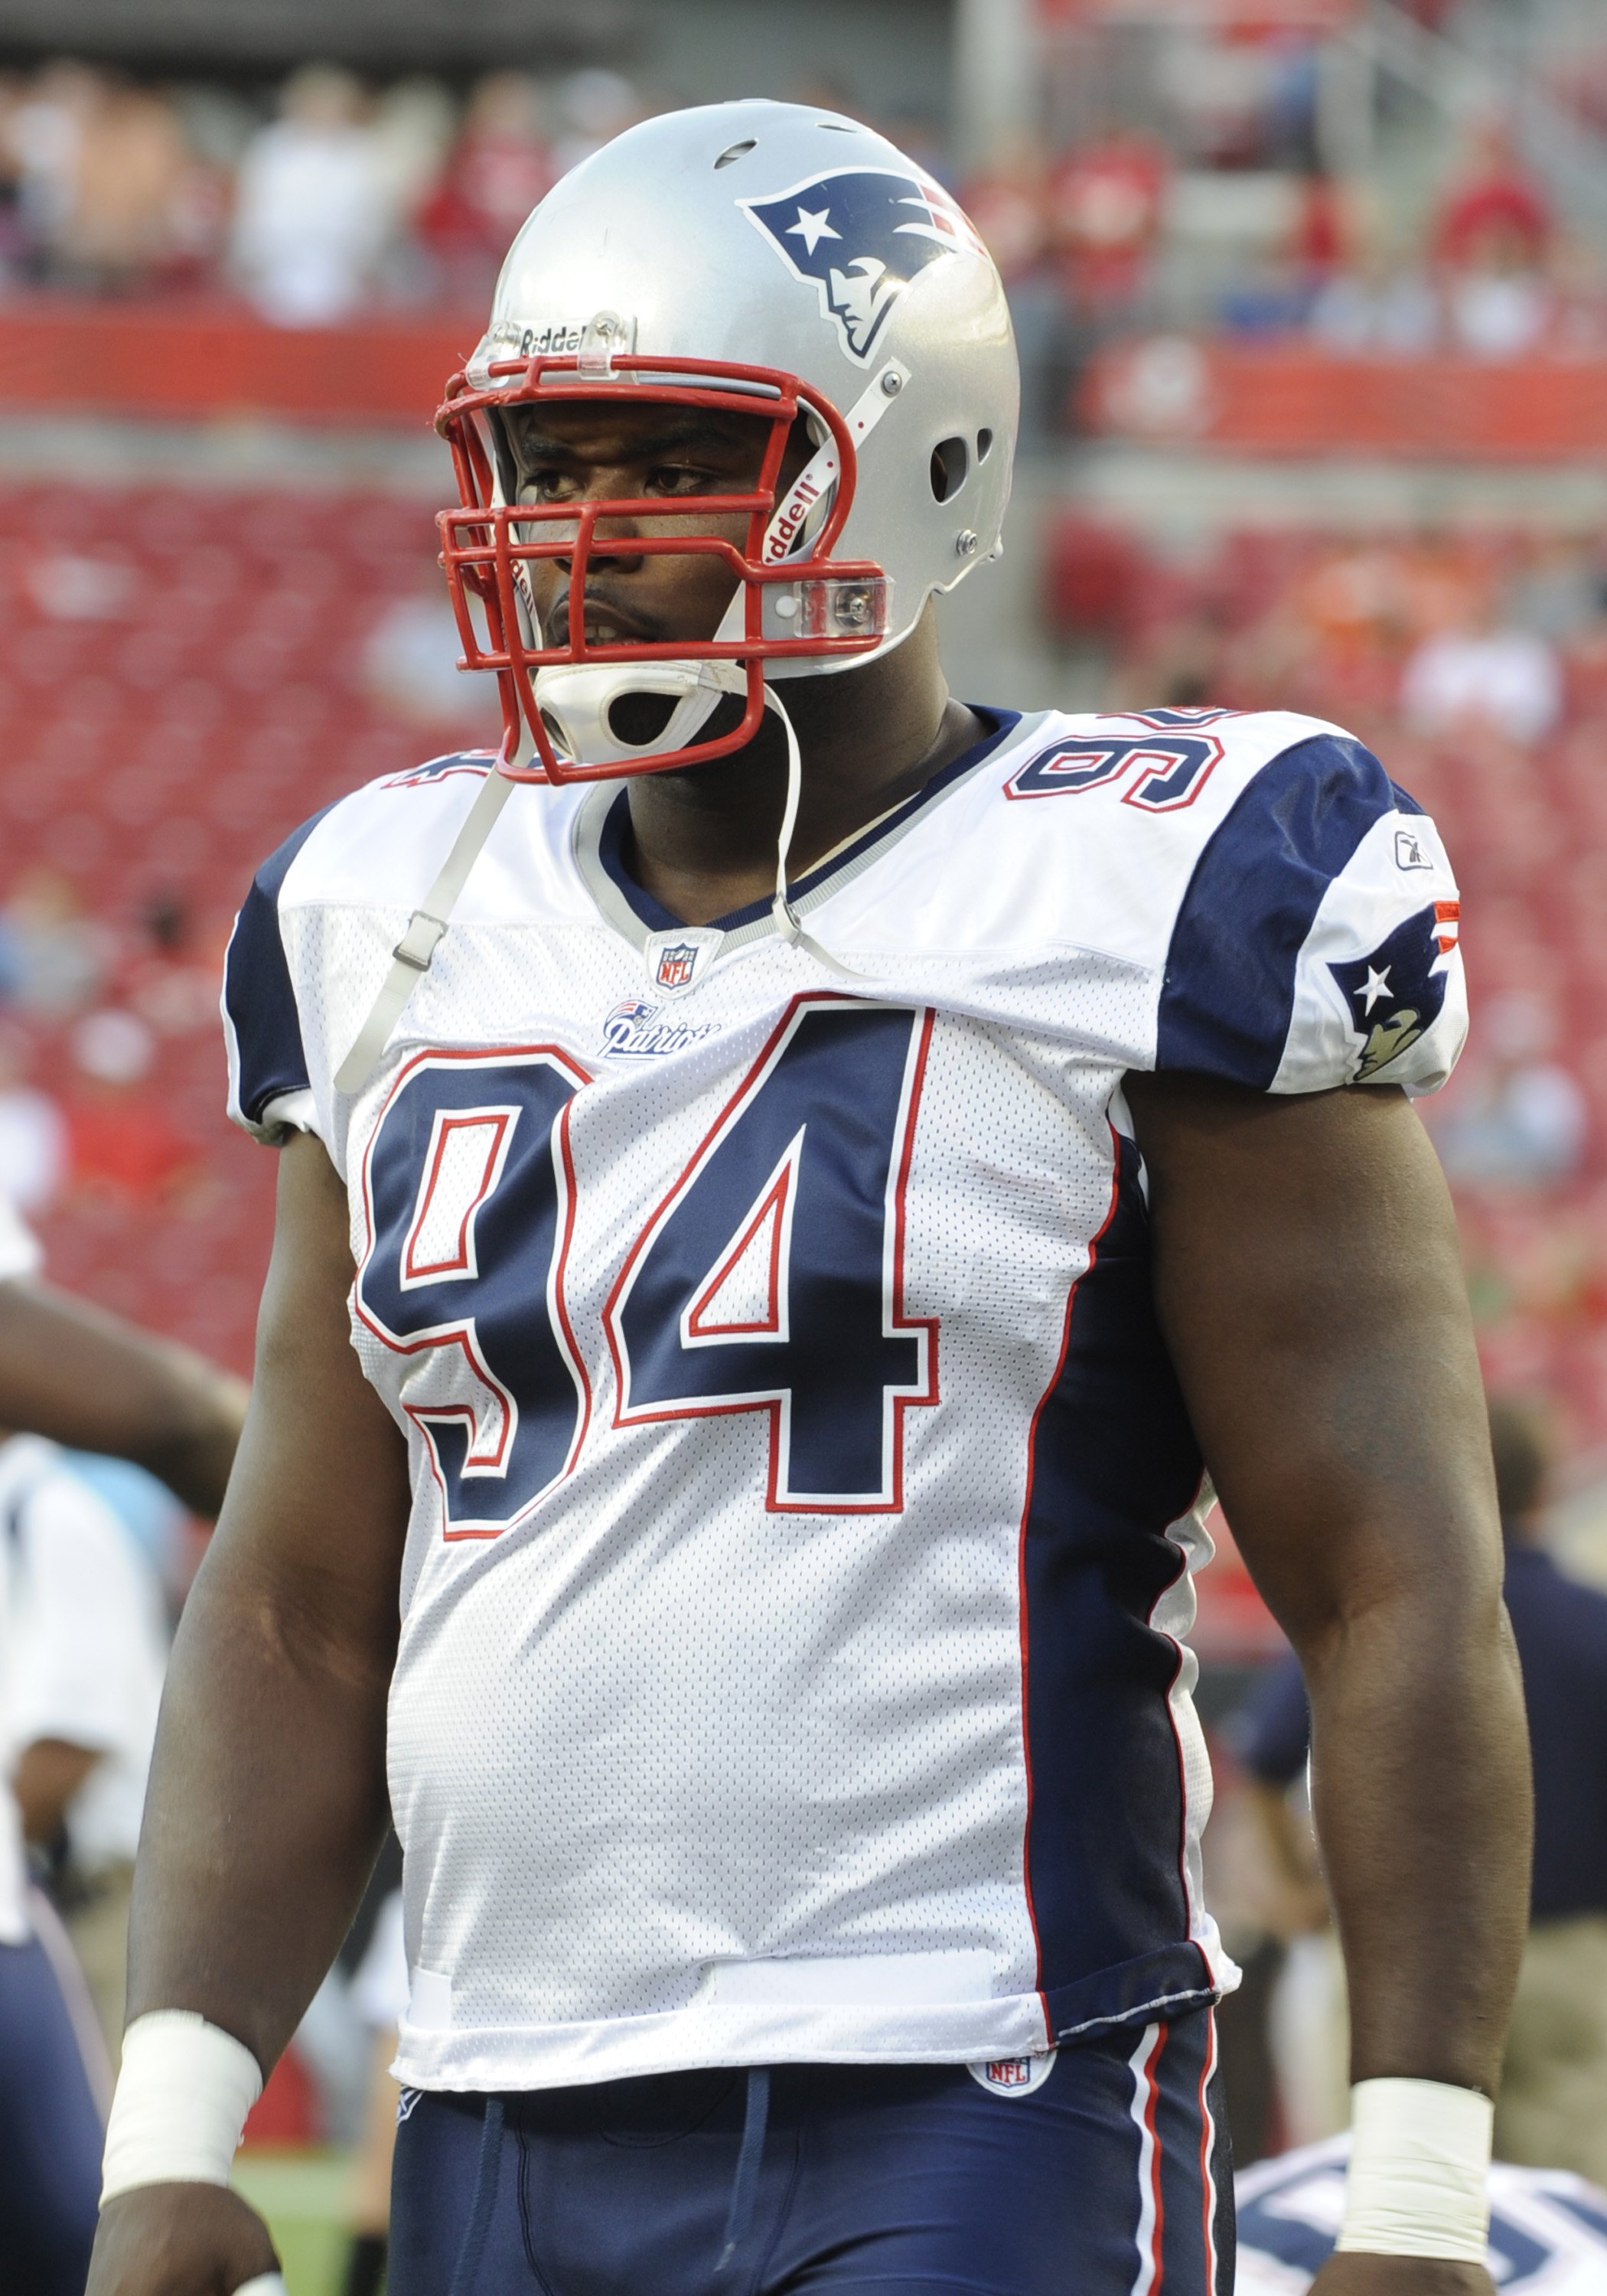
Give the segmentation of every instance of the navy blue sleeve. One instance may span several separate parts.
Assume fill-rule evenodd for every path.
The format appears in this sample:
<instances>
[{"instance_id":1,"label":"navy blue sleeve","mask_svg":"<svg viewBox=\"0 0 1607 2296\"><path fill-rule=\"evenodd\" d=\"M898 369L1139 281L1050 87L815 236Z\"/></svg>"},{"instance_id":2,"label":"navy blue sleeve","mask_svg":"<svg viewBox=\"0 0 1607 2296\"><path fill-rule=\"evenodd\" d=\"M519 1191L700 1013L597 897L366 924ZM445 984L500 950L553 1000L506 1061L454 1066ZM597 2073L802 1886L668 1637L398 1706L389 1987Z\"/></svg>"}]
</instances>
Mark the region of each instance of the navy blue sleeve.
<instances>
[{"instance_id":1,"label":"navy blue sleeve","mask_svg":"<svg viewBox=\"0 0 1607 2296\"><path fill-rule=\"evenodd\" d=\"M1310 1716L1304 1680L1298 1660L1291 1654L1269 1669L1233 1719L1228 1737L1240 1760L1253 1776L1273 1785L1286 1787L1299 1776L1309 1755Z\"/></svg>"},{"instance_id":2,"label":"navy blue sleeve","mask_svg":"<svg viewBox=\"0 0 1607 2296\"><path fill-rule=\"evenodd\" d=\"M1294 1021L1300 961L1324 900L1371 830L1388 814L1421 817L1421 808L1390 782L1378 758L1353 740L1325 734L1298 743L1259 771L1207 844L1196 866L1174 925L1159 1008L1156 1067L1213 1074L1265 1091L1277 1077ZM1407 829L1397 865L1403 906L1434 918L1429 858L1412 858L1413 833ZM1425 962L1438 955L1424 926Z\"/></svg>"},{"instance_id":3,"label":"navy blue sleeve","mask_svg":"<svg viewBox=\"0 0 1607 2296\"><path fill-rule=\"evenodd\" d=\"M277 1097L309 1087L309 1081L295 997L280 929L277 900L290 866L323 816L322 812L299 827L258 870L239 914L225 959L224 1004L230 1062L230 1115L250 1130L259 1128L265 1109Z\"/></svg>"}]
</instances>

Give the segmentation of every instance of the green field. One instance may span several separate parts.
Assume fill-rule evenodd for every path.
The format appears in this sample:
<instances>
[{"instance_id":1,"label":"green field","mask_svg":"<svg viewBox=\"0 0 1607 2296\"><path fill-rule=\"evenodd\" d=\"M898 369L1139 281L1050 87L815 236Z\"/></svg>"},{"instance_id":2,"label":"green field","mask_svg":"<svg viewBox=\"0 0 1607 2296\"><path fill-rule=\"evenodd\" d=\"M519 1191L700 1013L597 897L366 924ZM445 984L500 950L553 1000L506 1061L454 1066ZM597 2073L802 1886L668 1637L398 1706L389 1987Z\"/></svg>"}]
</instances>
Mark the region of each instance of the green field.
<instances>
[{"instance_id":1,"label":"green field","mask_svg":"<svg viewBox=\"0 0 1607 2296\"><path fill-rule=\"evenodd\" d=\"M251 2149L236 2158L233 2180L236 2188L266 2218L283 2265L289 2296L339 2296L347 2248L346 2210L350 2161L345 2152L300 2149L282 2152Z\"/></svg>"}]
</instances>

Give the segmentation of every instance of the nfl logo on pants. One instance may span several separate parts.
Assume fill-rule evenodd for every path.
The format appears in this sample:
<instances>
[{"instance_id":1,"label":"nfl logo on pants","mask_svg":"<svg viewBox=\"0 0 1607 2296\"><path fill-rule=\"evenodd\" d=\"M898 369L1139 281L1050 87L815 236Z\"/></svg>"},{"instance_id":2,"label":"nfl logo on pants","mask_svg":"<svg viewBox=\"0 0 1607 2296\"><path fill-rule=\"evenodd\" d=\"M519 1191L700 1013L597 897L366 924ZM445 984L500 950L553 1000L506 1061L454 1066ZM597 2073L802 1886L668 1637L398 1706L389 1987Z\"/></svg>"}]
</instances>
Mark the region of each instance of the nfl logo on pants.
<instances>
[{"instance_id":1,"label":"nfl logo on pants","mask_svg":"<svg viewBox=\"0 0 1607 2296\"><path fill-rule=\"evenodd\" d=\"M967 2069L978 2084L994 2093L1020 2097L1031 2094L1043 2085L1054 2069L1057 2053L1052 2050L1030 2055L1012 2057L970 2064Z\"/></svg>"}]
</instances>

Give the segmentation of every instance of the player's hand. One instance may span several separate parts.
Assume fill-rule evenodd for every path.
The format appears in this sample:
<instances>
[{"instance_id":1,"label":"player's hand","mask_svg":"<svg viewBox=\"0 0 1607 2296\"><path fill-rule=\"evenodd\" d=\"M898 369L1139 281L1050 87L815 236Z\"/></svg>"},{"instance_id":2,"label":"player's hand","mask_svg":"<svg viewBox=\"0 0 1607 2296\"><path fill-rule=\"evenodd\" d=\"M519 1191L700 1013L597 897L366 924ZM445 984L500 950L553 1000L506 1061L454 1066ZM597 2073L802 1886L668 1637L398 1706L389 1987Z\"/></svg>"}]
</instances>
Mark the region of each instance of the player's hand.
<instances>
[{"instance_id":1,"label":"player's hand","mask_svg":"<svg viewBox=\"0 0 1607 2296\"><path fill-rule=\"evenodd\" d=\"M266 2224L236 2193L218 2185L193 2183L171 2183L140 2187L118 2195L103 2209L94 2244L86 2296L226 2296L258 2276L281 2268Z\"/></svg>"},{"instance_id":2,"label":"player's hand","mask_svg":"<svg viewBox=\"0 0 1607 2296\"><path fill-rule=\"evenodd\" d=\"M1332 2254L1313 2280L1308 2296L1496 2296L1493 2282L1483 2267L1446 2260L1348 2251Z\"/></svg>"}]
</instances>

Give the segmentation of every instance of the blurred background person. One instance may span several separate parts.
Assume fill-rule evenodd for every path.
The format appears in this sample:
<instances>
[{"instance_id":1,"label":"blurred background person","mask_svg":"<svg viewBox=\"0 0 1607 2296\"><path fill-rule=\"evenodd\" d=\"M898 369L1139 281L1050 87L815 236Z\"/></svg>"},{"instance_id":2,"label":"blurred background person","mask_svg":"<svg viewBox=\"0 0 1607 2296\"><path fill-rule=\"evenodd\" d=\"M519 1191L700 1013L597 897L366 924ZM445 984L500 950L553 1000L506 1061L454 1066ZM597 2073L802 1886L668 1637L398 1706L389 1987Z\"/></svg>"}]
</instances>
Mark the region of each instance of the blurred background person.
<instances>
[{"instance_id":1,"label":"blurred background person","mask_svg":"<svg viewBox=\"0 0 1607 2296\"><path fill-rule=\"evenodd\" d=\"M0 1193L24 1216L41 1212L59 1193L67 1163L67 1128L58 1102L32 1080L36 1050L28 1034L0 1019Z\"/></svg>"},{"instance_id":2,"label":"blurred background person","mask_svg":"<svg viewBox=\"0 0 1607 2296\"><path fill-rule=\"evenodd\" d=\"M1408 726L1431 734L1468 734L1478 740L1493 731L1524 747L1532 747L1556 728L1565 701L1562 667L1554 645L1537 631L1508 622L1497 600L1490 597L1479 601L1463 620L1426 638L1409 658L1402 682L1401 706Z\"/></svg>"},{"instance_id":3,"label":"blurred background person","mask_svg":"<svg viewBox=\"0 0 1607 2296\"><path fill-rule=\"evenodd\" d=\"M1495 2157L1516 2164L1571 2170L1607 2188L1607 1595L1564 1576L1545 1545L1552 1446L1543 1414L1517 1400L1495 1397L1489 1406L1492 1453L1506 1554L1505 1595L1522 1669L1535 1781L1535 1843L1530 1925L1496 2110ZM1250 1777L1267 1864L1291 1905L1291 1945L1269 2018L1287 2142L1304 2144L1349 2124L1349 2038L1342 1972L1310 1831L1304 1783L1309 1754L1309 1715L1298 1665L1291 1658L1270 1670L1238 1723L1237 1752Z\"/></svg>"},{"instance_id":4,"label":"blurred background person","mask_svg":"<svg viewBox=\"0 0 1607 2296\"><path fill-rule=\"evenodd\" d=\"M362 2129L353 2159L349 2206L350 2242L341 2296L374 2296L383 2284L388 2249L391 2170L401 2093L389 2068L397 2050L398 2024L407 2006L411 1983L404 1936L402 1892L391 1878L400 1871L400 1851L392 1835L382 1854L375 1882L393 1882L379 1898L368 1940L352 1982L352 2003L369 2040L369 2080Z\"/></svg>"},{"instance_id":5,"label":"blurred background person","mask_svg":"<svg viewBox=\"0 0 1607 2296\"><path fill-rule=\"evenodd\" d=\"M249 1390L240 1380L174 1341L146 1332L42 1280L40 1248L6 1198L0 1194L0 1427L32 1432L64 1446L128 1460L164 1483L184 1506L209 1520L220 1508L243 1421Z\"/></svg>"},{"instance_id":6,"label":"blurred background person","mask_svg":"<svg viewBox=\"0 0 1607 2296\"><path fill-rule=\"evenodd\" d=\"M441 291L447 299L476 310L487 300L512 238L555 180L555 164L544 133L540 91L530 75L512 71L489 74L472 89L450 158L418 214L418 232L439 267Z\"/></svg>"},{"instance_id":7,"label":"blurred background person","mask_svg":"<svg viewBox=\"0 0 1607 2296\"><path fill-rule=\"evenodd\" d=\"M1492 1442L1507 1555L1505 1593L1522 1665L1535 1778L1535 1846L1531 1919L1496 2107L1496 2157L1531 2166L1568 2169L1607 2187L1607 1595L1565 1577L1546 1548L1545 1529L1554 1447L1543 1415L1512 1401L1496 1401L1491 1407Z\"/></svg>"},{"instance_id":8,"label":"blurred background person","mask_svg":"<svg viewBox=\"0 0 1607 2296\"><path fill-rule=\"evenodd\" d=\"M1380 245L1363 251L1350 262L1336 265L1315 289L1305 317L1313 341L1342 356L1423 357L1436 348L1440 333L1440 309L1435 291L1424 270L1395 250Z\"/></svg>"},{"instance_id":9,"label":"blurred background person","mask_svg":"<svg viewBox=\"0 0 1607 2296\"><path fill-rule=\"evenodd\" d=\"M1539 1190L1570 1179L1578 1169L1587 1144L1588 1117L1584 1094L1571 1071L1557 1057L1559 1032L1555 1015L1543 997L1513 994L1491 999L1472 1051L1469 1074L1451 1107L1431 1128L1443 1163L1452 1179L1488 1188Z\"/></svg>"},{"instance_id":10,"label":"blurred background person","mask_svg":"<svg viewBox=\"0 0 1607 2296\"><path fill-rule=\"evenodd\" d=\"M163 1589L152 1562L115 1512L55 1447L36 1436L0 1436L0 1524L4 1526L12 1584L6 1693L12 1744L11 1781L36 1871L61 1915L89 1988L113 2068L121 2051L129 1893L168 1644Z\"/></svg>"},{"instance_id":11,"label":"blurred background person","mask_svg":"<svg viewBox=\"0 0 1607 2296\"><path fill-rule=\"evenodd\" d=\"M7 151L15 172L18 223L23 268L36 278L51 276L77 209L81 156L102 99L102 84L99 74L76 62L63 61L48 65L9 111L4 129Z\"/></svg>"},{"instance_id":12,"label":"blurred background person","mask_svg":"<svg viewBox=\"0 0 1607 2296\"><path fill-rule=\"evenodd\" d=\"M383 155L370 127L363 89L350 73L316 64L295 74L283 91L279 119L261 131L244 154L239 174L231 252L232 268L264 316L283 325L327 325L355 311L374 283L394 221Z\"/></svg>"},{"instance_id":13,"label":"blurred background person","mask_svg":"<svg viewBox=\"0 0 1607 2296\"><path fill-rule=\"evenodd\" d=\"M43 863L26 867L12 883L0 912L4 925L10 1000L21 1018L48 1024L80 1009L98 993L110 959L110 938L102 925L85 914L82 899L71 880L62 871Z\"/></svg>"},{"instance_id":14,"label":"blurred background person","mask_svg":"<svg viewBox=\"0 0 1607 2296\"><path fill-rule=\"evenodd\" d=\"M67 200L53 233L53 269L61 285L123 292L146 277L159 276L177 243L181 201L190 163L181 124L171 106L157 93L102 79L79 120Z\"/></svg>"},{"instance_id":15,"label":"blurred background person","mask_svg":"<svg viewBox=\"0 0 1607 2296\"><path fill-rule=\"evenodd\" d=\"M1247 1804L1257 1833L1268 1904L1267 1930L1281 1949L1266 2004L1267 2039L1276 2091L1278 2137L1284 2145L1300 2146L1337 2133L1349 2120L1349 2038L1343 1964L1312 1826L1308 1785L1309 1710L1299 1663L1288 1658L1270 1670L1232 1734L1234 1751L1248 1782Z\"/></svg>"},{"instance_id":16,"label":"blurred background person","mask_svg":"<svg viewBox=\"0 0 1607 2296\"><path fill-rule=\"evenodd\" d=\"M100 2157L112 2063L106 2036L119 2035L127 1916L126 1866L137 1830L166 1644L159 1586L115 1514L68 1470L54 1443L13 1433L0 1442L0 2256L28 2296L80 2296L98 2208ZM38 1429L104 1452L126 1453L161 1470L184 1504L217 1513L243 1416L243 1390L207 1365L41 1285L39 1248L5 1197L0 1194L0 1427ZM82 1943L99 1986L96 2000L49 1897L27 1884L23 1837L47 1849L78 1821Z\"/></svg>"},{"instance_id":17,"label":"blurred background person","mask_svg":"<svg viewBox=\"0 0 1607 2296\"><path fill-rule=\"evenodd\" d=\"M593 65L566 75L558 85L559 125L553 152L554 176L565 174L643 116L642 96L631 78L617 69Z\"/></svg>"},{"instance_id":18,"label":"blurred background person","mask_svg":"<svg viewBox=\"0 0 1607 2296\"><path fill-rule=\"evenodd\" d=\"M110 1006L86 1014L70 1029L67 1041L70 1064L63 1109L66 1136L68 1185L77 1192L138 1208L175 1207L204 1183L204 1172L192 1146L150 1080L156 1050L152 1029L137 1014Z\"/></svg>"}]
</instances>

